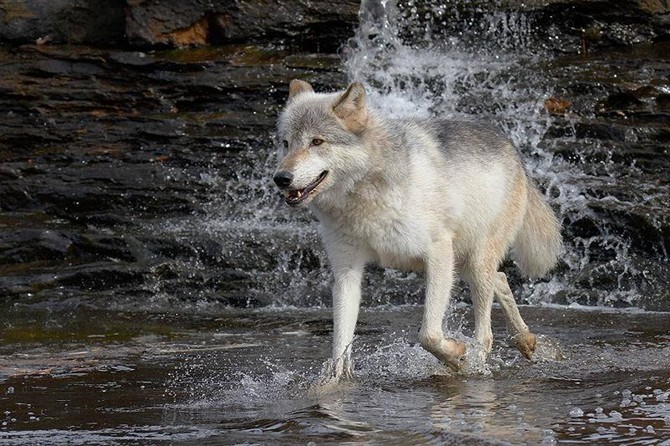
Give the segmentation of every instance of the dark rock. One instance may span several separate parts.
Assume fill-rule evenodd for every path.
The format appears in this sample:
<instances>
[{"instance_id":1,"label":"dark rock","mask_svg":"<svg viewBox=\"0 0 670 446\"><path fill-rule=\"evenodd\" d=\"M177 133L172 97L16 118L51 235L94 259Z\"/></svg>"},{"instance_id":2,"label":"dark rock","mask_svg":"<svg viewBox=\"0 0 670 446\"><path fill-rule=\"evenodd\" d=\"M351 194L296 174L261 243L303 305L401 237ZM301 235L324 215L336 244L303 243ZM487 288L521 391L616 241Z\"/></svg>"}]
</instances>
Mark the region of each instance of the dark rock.
<instances>
[{"instance_id":1,"label":"dark rock","mask_svg":"<svg viewBox=\"0 0 670 446\"><path fill-rule=\"evenodd\" d=\"M144 274L126 265L121 265L105 263L94 263L86 265L73 267L62 273L57 274L54 278L54 284L57 286L74 287L81 290L95 291L100 290L106 290L120 288L132 288L136 287L144 282Z\"/></svg>"},{"instance_id":2,"label":"dark rock","mask_svg":"<svg viewBox=\"0 0 670 446\"><path fill-rule=\"evenodd\" d=\"M143 46L174 46L179 47L236 42L282 42L315 52L333 52L351 35L358 21L360 1L350 0L297 2L285 0L243 0L235 2L213 2L206 0L124 0L56 0L47 2L35 0L7 0L0 5L0 40L20 42L59 43L93 43L97 44L126 43ZM533 2L513 0L494 2L455 2L445 5L440 1L400 1L398 5L406 30L404 37L416 36L415 30L430 30L433 38L460 33L464 41L474 41L482 23L489 21L489 32L508 33L506 22L521 16L538 45L565 53L585 53L601 47L616 45L628 45L660 40L670 36L670 11L666 1L619 0L615 2L580 0L557 0ZM383 4L377 1L369 1L363 16L382 16ZM508 46L525 45L529 40L522 38L516 43L501 37L499 44ZM508 19L490 23L491 13L508 13Z\"/></svg>"},{"instance_id":3,"label":"dark rock","mask_svg":"<svg viewBox=\"0 0 670 446\"><path fill-rule=\"evenodd\" d=\"M623 91L611 94L610 94L604 102L602 106L602 110L608 110L615 109L617 110L633 108L643 104L643 103L633 92L629 91Z\"/></svg>"},{"instance_id":4,"label":"dark rock","mask_svg":"<svg viewBox=\"0 0 670 446\"><path fill-rule=\"evenodd\" d=\"M0 166L0 179L15 179L19 178L20 174L19 171L16 170L6 166Z\"/></svg>"},{"instance_id":5,"label":"dark rock","mask_svg":"<svg viewBox=\"0 0 670 446\"><path fill-rule=\"evenodd\" d=\"M268 10L254 11L251 2L225 3L129 1L128 11L133 43L151 47L237 41L233 44L184 49L132 51L126 49L47 45L0 48L0 162L0 296L15 302L73 301L136 305L166 295L169 302L216 302L247 307L282 302L291 305L330 305L329 278L324 254L309 214L285 210L264 181L274 163L272 134L276 116L287 97L287 82L294 77L310 80L320 91L342 87L347 80L336 53L310 54L305 48L334 50L350 35L358 6L351 2L339 12L321 2L309 4L255 2ZM661 16L638 7L607 12L604 2L550 2L458 2L444 4L447 17L458 12L464 19L433 28L428 37L437 39L459 26L465 44L481 45L481 23L492 24L495 33L503 33L501 17L511 25L527 23L519 40L501 38L497 44L542 54L542 62L522 69L540 75L549 94L536 98L539 106L553 95L544 117L552 122L540 146L566 165L570 183L560 185L577 190L582 201L566 203L579 208L564 211L565 240L583 242L585 269L579 272L567 257L555 274L574 274L575 284L558 299L597 304L624 285L667 302L667 253L670 249L668 199L670 125L667 112L668 48L655 24ZM421 303L424 278L371 268L365 282L366 303ZM485 100L463 93L458 103L462 111L494 113L502 105L494 90ZM408 29L430 18L422 10L402 22ZM620 45L641 37L648 43L625 48ZM510 72L507 84L524 83L515 74ZM417 35L406 35L421 44L426 28ZM643 303L650 308L667 308L667 304ZM576 56L588 43L588 57ZM336 25L338 13L351 17ZM512 275L516 289L526 283ZM413 2L420 9L437 3ZM289 14L305 11L302 21ZM400 1L402 10L409 15L408 3ZM569 176L572 165L581 175ZM559 38L543 42L553 32Z\"/></svg>"},{"instance_id":6,"label":"dark rock","mask_svg":"<svg viewBox=\"0 0 670 446\"><path fill-rule=\"evenodd\" d=\"M41 261L52 262L56 263L64 260L68 257L68 253L73 244L72 237L59 231L30 229L24 229L8 232L0 232L0 264L12 264L29 263Z\"/></svg>"},{"instance_id":7,"label":"dark rock","mask_svg":"<svg viewBox=\"0 0 670 446\"><path fill-rule=\"evenodd\" d=\"M303 54L301 55L292 55L285 58L283 63L290 68L298 68L321 71L337 71L341 70L341 65L342 61L340 57L334 54Z\"/></svg>"},{"instance_id":8,"label":"dark rock","mask_svg":"<svg viewBox=\"0 0 670 446\"><path fill-rule=\"evenodd\" d=\"M0 7L0 41L46 44L55 43L83 43L96 44L127 43L143 46L174 46L179 47L238 42L282 40L310 51L333 51L352 34L357 23L359 2L354 0L295 2L290 1L246 0L235 2L213 2L205 0L176 1L131 0L55 0L47 2L35 0L5 0ZM50 72L58 67L44 67Z\"/></svg>"},{"instance_id":9,"label":"dark rock","mask_svg":"<svg viewBox=\"0 0 670 446\"><path fill-rule=\"evenodd\" d=\"M0 5L0 40L12 41L25 43L38 41L46 43L87 43L110 44L116 42L123 42L125 27L125 0L51 0L47 1L31 0L4 0Z\"/></svg>"},{"instance_id":10,"label":"dark rock","mask_svg":"<svg viewBox=\"0 0 670 446\"><path fill-rule=\"evenodd\" d=\"M127 242L123 238L117 237L113 237L97 234L84 234L75 238L72 245L69 250L68 255L70 259L79 263L90 263L98 261L112 261L133 263L137 261L137 257L129 247Z\"/></svg>"},{"instance_id":11,"label":"dark rock","mask_svg":"<svg viewBox=\"0 0 670 446\"><path fill-rule=\"evenodd\" d=\"M211 43L246 42L250 40L265 41L280 39L295 43L309 50L332 51L351 35L357 22L359 2L354 0L298 2L288 1L248 0L214 3L204 0L176 1L129 0L126 33L131 43L142 45L168 45L181 47Z\"/></svg>"},{"instance_id":12,"label":"dark rock","mask_svg":"<svg viewBox=\"0 0 670 446\"><path fill-rule=\"evenodd\" d=\"M406 1L400 0L397 5L401 15L400 25L403 29L401 36L407 40L433 40L458 35L461 41L476 50L482 24L486 24L488 34L499 35L500 39L492 39L494 46L499 45L505 49L528 51L528 47L546 49L559 53L586 54L600 48L643 43L666 39L670 36L670 6L665 0L618 0L614 2L602 0L562 0L526 1L511 0L492 2L481 1L444 3L432 1ZM381 2L368 2L368 11L364 11L363 15L378 16ZM511 26L518 30L515 34L510 33Z\"/></svg>"},{"instance_id":13,"label":"dark rock","mask_svg":"<svg viewBox=\"0 0 670 446\"><path fill-rule=\"evenodd\" d=\"M662 93L657 96L655 100L658 108L665 111L670 111L670 94L664 93Z\"/></svg>"}]
</instances>

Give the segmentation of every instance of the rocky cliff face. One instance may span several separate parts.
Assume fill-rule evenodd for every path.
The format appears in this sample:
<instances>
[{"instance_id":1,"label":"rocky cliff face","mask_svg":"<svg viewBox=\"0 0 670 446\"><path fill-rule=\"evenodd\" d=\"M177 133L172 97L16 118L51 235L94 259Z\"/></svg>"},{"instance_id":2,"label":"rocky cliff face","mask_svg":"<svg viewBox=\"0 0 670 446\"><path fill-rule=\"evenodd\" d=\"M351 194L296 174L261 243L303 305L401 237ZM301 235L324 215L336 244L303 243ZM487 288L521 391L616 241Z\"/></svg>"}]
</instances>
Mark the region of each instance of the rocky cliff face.
<instances>
[{"instance_id":1,"label":"rocky cliff face","mask_svg":"<svg viewBox=\"0 0 670 446\"><path fill-rule=\"evenodd\" d=\"M523 14L525 23L524 30L520 30L518 44L525 45L528 37L542 41L544 47L558 53L572 53L616 46L623 46L670 39L670 3L666 0L618 0L614 1L592 0L542 0L520 1L502 0L494 2L447 2L444 8L426 7L429 1L400 0L397 5L410 24L405 31L409 34L416 36L417 28L431 30L428 34L434 37L456 35L464 28L475 28L485 15L498 12Z\"/></svg>"},{"instance_id":2,"label":"rocky cliff face","mask_svg":"<svg viewBox=\"0 0 670 446\"><path fill-rule=\"evenodd\" d=\"M206 0L181 1L177 0L56 0L47 2L36 0L5 0L0 6L0 40L19 42L34 42L39 39L56 43L101 44L128 44L141 47L156 46L170 46L179 47L249 41L272 41L288 40L314 49L331 50L350 34L356 25L359 3L354 0L313 0L309 1L267 0L210 1Z\"/></svg>"},{"instance_id":3,"label":"rocky cliff face","mask_svg":"<svg viewBox=\"0 0 670 446\"><path fill-rule=\"evenodd\" d=\"M359 5L358 0L244 0L228 1L190 0L51 0L47 2L38 0L4 0L0 6L0 40L27 43L40 39L60 43L101 44L128 44L140 47L161 46L185 46L252 41L291 41L316 50L329 51L341 44L357 24ZM522 1L510 0L467 2L447 1L442 9L425 9L425 1L405 0L398 3L407 14L420 16L424 25L450 33L492 11L517 11L526 15L533 24L535 33L546 36L547 45L559 51L571 51L576 46L626 45L670 37L670 7L668 0L540 0Z\"/></svg>"}]
</instances>

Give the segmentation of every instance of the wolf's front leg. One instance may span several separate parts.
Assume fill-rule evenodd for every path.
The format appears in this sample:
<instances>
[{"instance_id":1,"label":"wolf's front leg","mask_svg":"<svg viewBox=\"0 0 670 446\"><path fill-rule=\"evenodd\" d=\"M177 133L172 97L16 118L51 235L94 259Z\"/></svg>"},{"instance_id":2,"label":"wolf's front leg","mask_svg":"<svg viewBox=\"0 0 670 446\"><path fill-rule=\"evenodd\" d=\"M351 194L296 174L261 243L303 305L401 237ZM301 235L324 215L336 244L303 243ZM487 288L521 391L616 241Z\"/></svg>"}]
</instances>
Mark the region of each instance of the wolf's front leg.
<instances>
[{"instance_id":1,"label":"wolf's front leg","mask_svg":"<svg viewBox=\"0 0 670 446\"><path fill-rule=\"evenodd\" d=\"M355 328L358 316L361 298L361 285L362 277L367 258L364 251L341 241L325 238L328 253L334 277L334 281L332 293L333 297L333 332L332 361L329 372L336 379L343 375L348 376L352 374L351 351Z\"/></svg>"},{"instance_id":2,"label":"wolf's front leg","mask_svg":"<svg viewBox=\"0 0 670 446\"><path fill-rule=\"evenodd\" d=\"M311 391L317 393L329 392L337 387L341 378L353 378L353 365L351 359L351 351L361 298L361 283L365 262L362 257L349 256L347 251L333 255L333 250L331 245L328 253L332 263L334 278L333 293L333 334L332 357L325 363L319 378L314 384Z\"/></svg>"},{"instance_id":3,"label":"wolf's front leg","mask_svg":"<svg viewBox=\"0 0 670 446\"><path fill-rule=\"evenodd\" d=\"M454 256L451 237L446 237L430 245L426 261L427 285L425 305L422 325L419 336L421 345L439 359L453 369L457 371L461 369L465 350L465 344L450 338L445 338L442 328L443 321L450 298L454 275Z\"/></svg>"},{"instance_id":4,"label":"wolf's front leg","mask_svg":"<svg viewBox=\"0 0 670 446\"><path fill-rule=\"evenodd\" d=\"M351 348L358 316L361 298L361 283L363 270L363 266L357 267L343 268L334 272L335 278L333 289L333 336L332 357L335 376L344 375L351 378L352 373Z\"/></svg>"}]
</instances>

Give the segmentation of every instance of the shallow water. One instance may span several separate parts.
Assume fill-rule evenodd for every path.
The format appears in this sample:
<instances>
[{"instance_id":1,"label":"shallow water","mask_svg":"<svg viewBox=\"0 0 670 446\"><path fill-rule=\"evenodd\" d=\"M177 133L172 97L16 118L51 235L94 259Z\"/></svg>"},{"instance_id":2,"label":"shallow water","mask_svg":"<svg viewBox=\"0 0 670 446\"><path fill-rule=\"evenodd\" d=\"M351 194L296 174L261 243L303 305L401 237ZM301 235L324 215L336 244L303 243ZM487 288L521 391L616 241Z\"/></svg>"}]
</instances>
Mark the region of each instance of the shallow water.
<instances>
[{"instance_id":1,"label":"shallow water","mask_svg":"<svg viewBox=\"0 0 670 446\"><path fill-rule=\"evenodd\" d=\"M0 444L234 444L357 443L386 444L579 443L670 444L670 313L638 310L670 310L668 251L668 113L661 101L670 90L667 42L581 55L543 51L522 14L484 14L486 33L477 23L452 36L434 36L388 2L377 26L362 15L361 27L340 55L323 56L328 65L314 70L287 47L229 45L219 49L143 52L51 46L0 49L3 96L0 100L7 138L0 142L2 202L0 221ZM366 81L372 104L388 111L488 119L511 136L563 221L567 252L550 278L533 283L513 275L513 265L505 264L518 301L529 303L521 312L541 340L535 361L526 361L508 345L499 308L494 311L496 346L486 365L473 361L467 373L454 376L417 345L424 279L419 275L369 268L354 353L356 379L332 393L315 395L310 389L330 351L331 331L328 265L311 215L284 207L270 181L274 163L272 128L290 77L308 78L320 91L343 87L347 78ZM468 294L458 291L447 329L467 341L472 329L471 309L458 301ZM548 114L543 101L552 94L575 102L569 114ZM623 106L611 99L624 91ZM425 2L436 9L445 2Z\"/></svg>"},{"instance_id":2,"label":"shallow water","mask_svg":"<svg viewBox=\"0 0 670 446\"><path fill-rule=\"evenodd\" d=\"M365 309L361 316L354 348L355 380L329 393L315 394L309 390L329 352L331 322L329 311L312 309L281 309L212 311L199 314L115 313L88 311L48 314L32 310L15 310L9 316L0 363L0 406L2 410L2 444L125 444L129 443L210 444L410 444L585 443L666 444L670 441L670 357L669 338L670 314L557 307L522 307L522 316L541 338L535 360L528 362L509 346L500 309L494 309L495 349L486 364L471 363L470 370L455 376L416 344L421 308L412 306ZM449 318L449 327L467 334L472 325L470 308L460 306Z\"/></svg>"}]
</instances>

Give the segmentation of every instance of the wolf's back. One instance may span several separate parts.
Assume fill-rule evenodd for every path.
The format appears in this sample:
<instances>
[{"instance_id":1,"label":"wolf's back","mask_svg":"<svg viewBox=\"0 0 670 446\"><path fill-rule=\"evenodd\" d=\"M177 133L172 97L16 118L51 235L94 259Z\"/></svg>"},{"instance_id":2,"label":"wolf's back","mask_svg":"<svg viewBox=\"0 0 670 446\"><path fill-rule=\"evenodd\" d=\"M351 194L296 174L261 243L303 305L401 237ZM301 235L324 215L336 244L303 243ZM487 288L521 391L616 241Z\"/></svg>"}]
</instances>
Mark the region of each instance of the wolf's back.
<instances>
[{"instance_id":1,"label":"wolf's back","mask_svg":"<svg viewBox=\"0 0 670 446\"><path fill-rule=\"evenodd\" d=\"M531 181L528 187L527 206L522 227L514 244L514 257L523 274L530 277L540 277L544 275L555 265L562 248L562 240L560 232L560 226L555 214L543 198L535 185Z\"/></svg>"}]
</instances>

